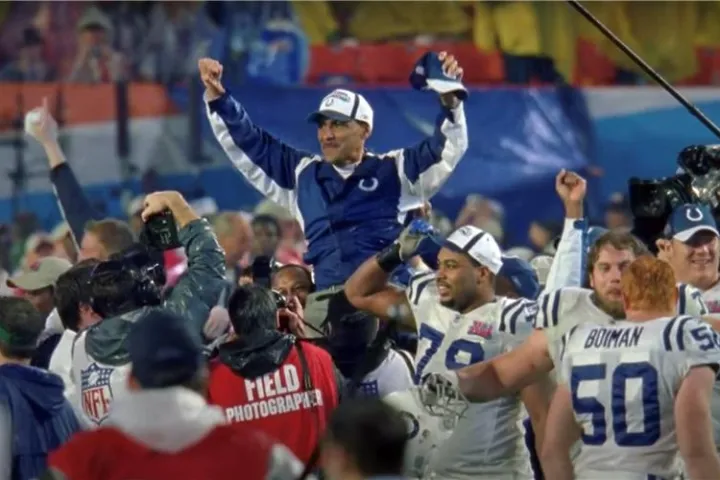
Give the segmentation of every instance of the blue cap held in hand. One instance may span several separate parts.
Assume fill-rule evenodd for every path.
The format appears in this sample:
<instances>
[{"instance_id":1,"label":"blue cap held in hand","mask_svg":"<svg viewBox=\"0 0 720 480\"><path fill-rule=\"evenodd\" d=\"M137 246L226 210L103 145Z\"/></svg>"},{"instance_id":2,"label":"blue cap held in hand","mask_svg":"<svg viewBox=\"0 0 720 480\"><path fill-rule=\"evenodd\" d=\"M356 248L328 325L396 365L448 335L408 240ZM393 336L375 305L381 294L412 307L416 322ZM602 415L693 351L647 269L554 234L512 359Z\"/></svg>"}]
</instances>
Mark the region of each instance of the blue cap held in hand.
<instances>
[{"instance_id":1,"label":"blue cap held in hand","mask_svg":"<svg viewBox=\"0 0 720 480\"><path fill-rule=\"evenodd\" d=\"M431 90L441 94L453 92L460 100L464 100L468 97L468 93L461 81L446 74L443 70L443 63L436 52L428 52L421 57L416 63L410 76L409 80L412 87L417 90Z\"/></svg>"}]
</instances>

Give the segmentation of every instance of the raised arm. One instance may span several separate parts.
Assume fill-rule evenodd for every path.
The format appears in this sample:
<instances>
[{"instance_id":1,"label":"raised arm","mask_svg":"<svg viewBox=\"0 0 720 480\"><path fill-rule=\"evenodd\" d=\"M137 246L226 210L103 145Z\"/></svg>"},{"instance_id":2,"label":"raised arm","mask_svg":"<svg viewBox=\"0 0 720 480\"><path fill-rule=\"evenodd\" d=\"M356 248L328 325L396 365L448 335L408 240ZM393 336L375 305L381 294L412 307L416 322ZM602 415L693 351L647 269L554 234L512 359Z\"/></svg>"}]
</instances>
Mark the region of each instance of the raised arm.
<instances>
[{"instance_id":1,"label":"raised arm","mask_svg":"<svg viewBox=\"0 0 720 480\"><path fill-rule=\"evenodd\" d=\"M216 305L221 294L226 285L224 254L218 243L214 233L208 222L197 215L178 192L157 192L147 196L142 214L144 221L165 209L171 210L179 230L179 238L182 243L188 258L188 269L175 286L163 306L190 320L197 332L201 332L208 318L210 310Z\"/></svg>"},{"instance_id":2,"label":"raised arm","mask_svg":"<svg viewBox=\"0 0 720 480\"><path fill-rule=\"evenodd\" d=\"M409 209L416 207L439 191L446 181L467 150L468 146L468 135L467 126L463 103L452 97L442 96L441 101L442 105L441 110L436 120L434 134L412 147L391 151L387 155L394 158L401 187L401 207L407 205Z\"/></svg>"},{"instance_id":3,"label":"raised arm","mask_svg":"<svg viewBox=\"0 0 720 480\"><path fill-rule=\"evenodd\" d=\"M294 213L295 209L295 193L297 177L311 162L321 160L317 156L297 150L280 141L253 123L241 104L227 92L220 82L222 67L219 62L211 59L200 59L199 66L201 78L206 88L204 96L207 115L215 136L225 152L239 172L263 195Z\"/></svg>"},{"instance_id":4,"label":"raised arm","mask_svg":"<svg viewBox=\"0 0 720 480\"><path fill-rule=\"evenodd\" d=\"M61 213L68 224L77 248L81 244L87 222L103 219L102 215L95 211L85 194L66 158L59 144L57 134L57 123L49 112L47 99L44 99L41 107L34 109L28 113L25 123L25 130L43 146L50 168L50 177Z\"/></svg>"},{"instance_id":5,"label":"raised arm","mask_svg":"<svg viewBox=\"0 0 720 480\"><path fill-rule=\"evenodd\" d=\"M587 223L584 218L583 204L586 194L586 181L580 176L573 172L562 170L556 177L556 191L563 203L565 212L565 221L563 230L547 279L543 293L548 293L554 290L565 287L581 287L583 282L586 241Z\"/></svg>"},{"instance_id":6,"label":"raised arm","mask_svg":"<svg viewBox=\"0 0 720 480\"><path fill-rule=\"evenodd\" d=\"M353 274L346 283L344 290L349 302L358 309L367 311L383 319L393 318L401 320L405 326L415 329L415 323L413 312L420 302L422 296L425 300L427 293L423 297L423 292L434 279L434 274L430 272L421 273L412 278L408 290L404 291L387 284L392 272L405 261L413 257L420 243L429 230L430 226L420 220L416 220L404 229L397 241L380 252L366 260Z\"/></svg>"}]
</instances>

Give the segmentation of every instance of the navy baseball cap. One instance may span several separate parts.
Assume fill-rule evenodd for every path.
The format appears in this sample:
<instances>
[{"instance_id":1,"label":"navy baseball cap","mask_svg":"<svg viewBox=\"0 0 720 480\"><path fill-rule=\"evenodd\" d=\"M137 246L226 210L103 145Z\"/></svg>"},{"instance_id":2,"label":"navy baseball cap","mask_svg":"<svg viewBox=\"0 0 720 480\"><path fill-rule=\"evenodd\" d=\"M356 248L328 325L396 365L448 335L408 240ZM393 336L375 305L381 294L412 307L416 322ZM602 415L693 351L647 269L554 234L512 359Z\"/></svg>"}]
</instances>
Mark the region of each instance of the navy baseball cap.
<instances>
[{"instance_id":1,"label":"navy baseball cap","mask_svg":"<svg viewBox=\"0 0 720 480\"><path fill-rule=\"evenodd\" d=\"M187 320L169 311L154 309L135 323L132 327L128 336L128 349L133 376L143 388L163 388L181 385L192 380L205 363L200 335L194 335L187 326Z\"/></svg>"},{"instance_id":2,"label":"navy baseball cap","mask_svg":"<svg viewBox=\"0 0 720 480\"><path fill-rule=\"evenodd\" d=\"M443 70L443 64L436 52L426 52L416 63L410 75L409 80L412 87L417 90L431 90L441 94L453 92L461 100L465 100L468 96L467 90L459 79L447 75Z\"/></svg>"},{"instance_id":3,"label":"navy baseball cap","mask_svg":"<svg viewBox=\"0 0 720 480\"><path fill-rule=\"evenodd\" d=\"M664 235L668 238L676 239L682 242L686 242L695 234L702 231L708 231L713 233L714 235L719 236L716 222L709 206L700 204L685 204L675 208L672 212L664 231Z\"/></svg>"},{"instance_id":4,"label":"navy baseball cap","mask_svg":"<svg viewBox=\"0 0 720 480\"><path fill-rule=\"evenodd\" d=\"M502 260L502 266L497 276L507 278L514 287L519 296L523 298L534 299L540 294L541 289L537 274L530 263L518 257L503 255Z\"/></svg>"}]
</instances>

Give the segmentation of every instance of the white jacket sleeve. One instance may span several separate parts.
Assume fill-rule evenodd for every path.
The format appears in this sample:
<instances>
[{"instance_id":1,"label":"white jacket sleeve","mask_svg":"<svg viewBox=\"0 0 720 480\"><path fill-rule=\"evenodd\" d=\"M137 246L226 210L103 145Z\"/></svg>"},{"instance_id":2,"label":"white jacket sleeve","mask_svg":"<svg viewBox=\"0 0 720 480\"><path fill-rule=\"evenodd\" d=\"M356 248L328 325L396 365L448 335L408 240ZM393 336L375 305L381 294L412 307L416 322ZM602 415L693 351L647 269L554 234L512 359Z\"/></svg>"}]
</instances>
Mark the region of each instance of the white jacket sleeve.
<instances>
[{"instance_id":1,"label":"white jacket sleeve","mask_svg":"<svg viewBox=\"0 0 720 480\"><path fill-rule=\"evenodd\" d=\"M585 259L587 224L586 219L574 219L566 218L562 234L548 275L543 293L547 293L565 287L582 287L585 270Z\"/></svg>"}]
</instances>

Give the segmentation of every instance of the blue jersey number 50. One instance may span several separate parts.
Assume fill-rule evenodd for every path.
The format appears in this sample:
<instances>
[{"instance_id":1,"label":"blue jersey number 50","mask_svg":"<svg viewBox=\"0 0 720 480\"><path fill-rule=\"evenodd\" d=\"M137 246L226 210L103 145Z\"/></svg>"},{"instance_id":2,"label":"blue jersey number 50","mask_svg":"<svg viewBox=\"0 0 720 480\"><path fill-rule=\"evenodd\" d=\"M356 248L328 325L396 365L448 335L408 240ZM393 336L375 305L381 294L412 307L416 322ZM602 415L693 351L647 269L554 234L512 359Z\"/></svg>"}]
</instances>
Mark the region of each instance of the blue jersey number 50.
<instances>
[{"instance_id":1,"label":"blue jersey number 50","mask_svg":"<svg viewBox=\"0 0 720 480\"><path fill-rule=\"evenodd\" d=\"M611 376L610 395L610 417L607 416L607 408L595 396L579 397L580 386L584 382L605 380L607 376L607 365L601 364L574 366L571 372L571 385L573 409L577 415L589 415L592 426L592 433L583 433L582 440L586 445L602 446L607 440L607 423L612 422L615 443L620 446L651 446L660 438L660 411L658 389L658 372L649 362L637 362L635 363L624 363L617 366ZM642 412L631 412L634 418L643 418L643 427L641 431L628 431L628 414L626 404L626 382L632 379L637 379L641 381Z\"/></svg>"},{"instance_id":2,"label":"blue jersey number 50","mask_svg":"<svg viewBox=\"0 0 720 480\"><path fill-rule=\"evenodd\" d=\"M484 360L484 352L482 346L478 343L463 339L459 339L449 344L445 358L445 365L447 369L452 370L458 369ZM424 323L420 327L418 341L425 339L430 341L430 345L418 362L416 368L416 383L421 380L425 369L432 357L436 354L444 339L444 334ZM459 352L464 352L469 355L470 359L467 363L456 362L456 358Z\"/></svg>"}]
</instances>

